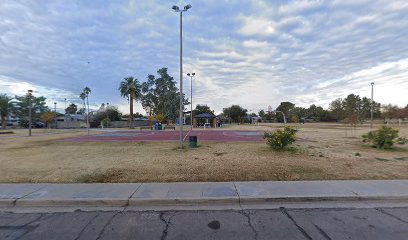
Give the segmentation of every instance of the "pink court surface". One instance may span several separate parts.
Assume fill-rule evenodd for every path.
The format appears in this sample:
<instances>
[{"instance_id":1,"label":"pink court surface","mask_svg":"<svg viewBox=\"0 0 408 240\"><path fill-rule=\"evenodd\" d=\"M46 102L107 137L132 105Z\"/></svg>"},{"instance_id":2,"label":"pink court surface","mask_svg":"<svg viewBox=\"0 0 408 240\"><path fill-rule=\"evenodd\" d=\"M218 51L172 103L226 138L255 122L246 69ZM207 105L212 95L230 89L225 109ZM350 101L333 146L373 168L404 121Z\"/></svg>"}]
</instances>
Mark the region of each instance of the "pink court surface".
<instances>
[{"instance_id":1,"label":"pink court surface","mask_svg":"<svg viewBox=\"0 0 408 240\"><path fill-rule=\"evenodd\" d=\"M58 141L67 142L164 142L179 141L179 131L111 131L103 133L73 138L67 138ZM189 142L189 136L197 136L199 143L200 141L225 142L263 142L263 132L259 131L237 131L227 130L223 131L217 130L196 130L191 132L187 131L183 132L184 140Z\"/></svg>"}]
</instances>

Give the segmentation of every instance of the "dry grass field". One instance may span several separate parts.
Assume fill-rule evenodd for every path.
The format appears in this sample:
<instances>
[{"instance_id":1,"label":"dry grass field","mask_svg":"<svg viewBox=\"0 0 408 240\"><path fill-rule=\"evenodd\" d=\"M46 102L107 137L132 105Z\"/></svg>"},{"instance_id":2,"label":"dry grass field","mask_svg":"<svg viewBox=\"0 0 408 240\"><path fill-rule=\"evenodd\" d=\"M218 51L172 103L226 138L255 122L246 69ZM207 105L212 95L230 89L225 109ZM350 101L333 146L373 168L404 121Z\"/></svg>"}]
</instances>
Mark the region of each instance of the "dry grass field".
<instances>
[{"instance_id":1,"label":"dry grass field","mask_svg":"<svg viewBox=\"0 0 408 240\"><path fill-rule=\"evenodd\" d=\"M58 139L86 135L86 130L68 131L60 130L55 134L50 134L54 130L35 130L34 134L40 135L29 138L24 136L27 130L13 130L17 133L10 136L0 135L0 182L50 182L54 183L67 182L163 182L186 181L232 181L267 180L309 180L332 179L408 179L408 145L398 146L392 150L378 150L362 144L360 135L369 131L368 125L357 127L356 137L352 137L351 131L340 124L307 124L298 126L298 137L302 140L295 143L296 151L286 152L277 152L270 149L265 143L231 142L222 143L212 142L202 142L197 149L178 149L175 142L161 142L117 143L113 142L87 143L57 142ZM256 130L269 131L281 126L277 124L267 124L258 126L241 125L229 126L233 130ZM408 136L408 126L400 127L400 136Z\"/></svg>"}]
</instances>

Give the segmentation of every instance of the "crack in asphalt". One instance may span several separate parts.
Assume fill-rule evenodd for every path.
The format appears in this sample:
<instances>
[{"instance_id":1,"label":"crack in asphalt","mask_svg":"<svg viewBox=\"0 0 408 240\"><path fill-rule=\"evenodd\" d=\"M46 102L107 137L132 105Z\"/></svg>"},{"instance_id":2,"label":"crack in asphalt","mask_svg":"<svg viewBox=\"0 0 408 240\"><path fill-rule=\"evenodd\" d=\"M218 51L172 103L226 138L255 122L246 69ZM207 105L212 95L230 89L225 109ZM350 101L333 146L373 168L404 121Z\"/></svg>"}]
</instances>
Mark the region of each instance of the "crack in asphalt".
<instances>
[{"instance_id":1,"label":"crack in asphalt","mask_svg":"<svg viewBox=\"0 0 408 240\"><path fill-rule=\"evenodd\" d=\"M78 240L84 232L87 227L93 222L93 220L99 216L99 214L97 214L89 220L87 224L85 224L85 225L79 233L78 236L73 240Z\"/></svg>"},{"instance_id":2,"label":"crack in asphalt","mask_svg":"<svg viewBox=\"0 0 408 240\"><path fill-rule=\"evenodd\" d=\"M236 193L238 197L238 203L240 208L240 212L239 210L238 213L244 215L247 219L248 224L252 231L253 231L254 235L254 239L257 240L258 238L259 233L258 232L252 224L250 213L243 209L242 205L241 204L241 198L240 196L237 188L235 182L232 182L234 186Z\"/></svg>"},{"instance_id":3,"label":"crack in asphalt","mask_svg":"<svg viewBox=\"0 0 408 240\"><path fill-rule=\"evenodd\" d=\"M298 229L303 235L305 237L310 240L313 240L313 238L300 226L292 216L288 213L284 207L282 207L280 208L282 213L288 217Z\"/></svg>"},{"instance_id":4,"label":"crack in asphalt","mask_svg":"<svg viewBox=\"0 0 408 240\"><path fill-rule=\"evenodd\" d=\"M42 219L42 221L46 220L46 219L50 218L55 215L54 213L48 214L50 215L45 215L45 217L44 218L44 214L41 213L40 216L29 222L23 225L22 224L22 228L26 228L28 230L22 234L22 235L15 239L20 239L22 238L29 233L35 229L39 226L41 225L39 224L31 226L28 225L32 224L37 221L41 219Z\"/></svg>"},{"instance_id":5,"label":"crack in asphalt","mask_svg":"<svg viewBox=\"0 0 408 240\"><path fill-rule=\"evenodd\" d=\"M166 220L164 217L164 214L167 212L160 212L160 213L159 217L161 221L165 224L165 227L163 231L162 232L161 240L165 240L167 237L168 233L172 218L176 215L177 212L175 212L171 215L167 221Z\"/></svg>"},{"instance_id":6,"label":"crack in asphalt","mask_svg":"<svg viewBox=\"0 0 408 240\"><path fill-rule=\"evenodd\" d=\"M259 233L258 232L253 225L251 219L251 215L248 211L242 210L238 212L243 215L247 218L247 220L248 224L252 231L253 231L254 235L254 239L257 240L258 238Z\"/></svg>"},{"instance_id":7,"label":"crack in asphalt","mask_svg":"<svg viewBox=\"0 0 408 240\"><path fill-rule=\"evenodd\" d=\"M330 238L330 236L321 228L317 225L313 223L314 227L318 230L321 235L323 235L323 237L327 240L332 240L332 238Z\"/></svg>"},{"instance_id":8,"label":"crack in asphalt","mask_svg":"<svg viewBox=\"0 0 408 240\"><path fill-rule=\"evenodd\" d=\"M97 240L101 238L104 233L106 228L119 213L121 213L121 211L119 211L115 213L106 223L103 227L99 234L98 235L96 239Z\"/></svg>"},{"instance_id":9,"label":"crack in asphalt","mask_svg":"<svg viewBox=\"0 0 408 240\"><path fill-rule=\"evenodd\" d=\"M408 224L408 221L405 220L400 218L401 217L395 216L395 215L388 212L383 209L379 208L376 208L374 209L384 214L394 218L395 219Z\"/></svg>"}]
</instances>

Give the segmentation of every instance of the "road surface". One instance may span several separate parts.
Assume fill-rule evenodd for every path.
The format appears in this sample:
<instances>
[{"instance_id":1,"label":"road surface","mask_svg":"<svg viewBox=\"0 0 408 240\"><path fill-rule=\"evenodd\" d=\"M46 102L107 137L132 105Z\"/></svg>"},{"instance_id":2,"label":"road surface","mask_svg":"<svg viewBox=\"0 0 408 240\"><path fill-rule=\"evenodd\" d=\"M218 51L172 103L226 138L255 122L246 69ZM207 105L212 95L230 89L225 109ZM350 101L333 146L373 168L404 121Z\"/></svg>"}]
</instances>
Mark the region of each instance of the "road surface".
<instances>
[{"instance_id":1,"label":"road surface","mask_svg":"<svg viewBox=\"0 0 408 240\"><path fill-rule=\"evenodd\" d=\"M176 239L220 239L224 240L255 239L361 239L388 239L408 239L408 208L363 208L355 209L351 208L327 209L288 209L283 208L274 210L216 211L168 211L164 212L144 211L140 212L124 211L106 211L88 212L80 211L61 213L22 213L0 212L0 239L45 239L49 240L54 239L62 240L67 239Z\"/></svg>"}]
</instances>

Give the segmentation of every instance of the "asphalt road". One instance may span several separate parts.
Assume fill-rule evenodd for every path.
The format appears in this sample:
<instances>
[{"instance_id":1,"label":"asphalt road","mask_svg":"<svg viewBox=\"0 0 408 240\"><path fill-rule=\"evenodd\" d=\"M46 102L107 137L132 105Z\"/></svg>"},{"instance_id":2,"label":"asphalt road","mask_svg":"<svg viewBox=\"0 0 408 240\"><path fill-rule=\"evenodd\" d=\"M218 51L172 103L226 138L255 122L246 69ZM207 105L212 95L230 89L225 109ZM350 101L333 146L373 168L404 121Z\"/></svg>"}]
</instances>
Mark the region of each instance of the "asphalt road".
<instances>
[{"instance_id":1,"label":"asphalt road","mask_svg":"<svg viewBox=\"0 0 408 240\"><path fill-rule=\"evenodd\" d=\"M155 212L151 211L141 212L133 212L129 211L121 212L108 211L86 212L81 211L62 213L16 213L4 212L0 213L0 239L45 239L49 240L54 239L62 240L67 239L185 239L221 239L225 240L256 239L366 239L372 240L377 239L408 239L408 208L373 208L369 209L295 209L232 211L195 211Z\"/></svg>"}]
</instances>

